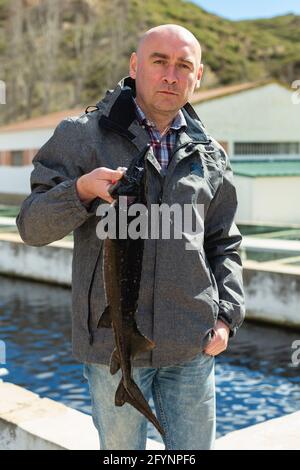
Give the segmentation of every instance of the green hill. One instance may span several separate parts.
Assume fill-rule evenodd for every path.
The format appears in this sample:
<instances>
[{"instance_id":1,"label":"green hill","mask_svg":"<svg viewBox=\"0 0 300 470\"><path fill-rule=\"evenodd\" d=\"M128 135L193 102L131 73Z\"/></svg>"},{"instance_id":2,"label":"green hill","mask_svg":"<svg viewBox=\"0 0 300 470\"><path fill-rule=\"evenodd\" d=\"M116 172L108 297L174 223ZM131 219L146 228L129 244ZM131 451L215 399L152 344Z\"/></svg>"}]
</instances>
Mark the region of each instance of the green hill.
<instances>
[{"instance_id":1,"label":"green hill","mask_svg":"<svg viewBox=\"0 0 300 470\"><path fill-rule=\"evenodd\" d=\"M0 124L63 109L93 104L107 88L112 88L120 78L128 73L128 59L143 31L158 24L175 23L186 27L192 31L202 44L205 72L202 86L208 88L226 84L274 78L290 83L300 77L300 16L290 15L268 19L235 22L210 14L193 3L179 0L68 0L0 0L0 79L5 80L7 87L7 105L1 105Z\"/></svg>"}]
</instances>

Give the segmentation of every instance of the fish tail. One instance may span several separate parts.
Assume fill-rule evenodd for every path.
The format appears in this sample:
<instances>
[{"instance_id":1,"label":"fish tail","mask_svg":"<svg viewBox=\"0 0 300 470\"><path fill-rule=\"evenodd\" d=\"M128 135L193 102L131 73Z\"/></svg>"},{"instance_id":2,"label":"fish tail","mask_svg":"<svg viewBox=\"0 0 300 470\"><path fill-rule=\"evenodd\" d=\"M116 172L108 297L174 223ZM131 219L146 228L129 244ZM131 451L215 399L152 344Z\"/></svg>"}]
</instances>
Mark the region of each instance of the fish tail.
<instances>
[{"instance_id":1,"label":"fish tail","mask_svg":"<svg viewBox=\"0 0 300 470\"><path fill-rule=\"evenodd\" d=\"M125 389L123 378L120 383L116 392L115 399L115 406L122 406L126 402L130 404L141 413L155 426L159 433L163 436L165 435L164 431L155 415L153 413L148 403L145 399L142 393L139 388L133 380L130 380L126 388Z\"/></svg>"}]
</instances>

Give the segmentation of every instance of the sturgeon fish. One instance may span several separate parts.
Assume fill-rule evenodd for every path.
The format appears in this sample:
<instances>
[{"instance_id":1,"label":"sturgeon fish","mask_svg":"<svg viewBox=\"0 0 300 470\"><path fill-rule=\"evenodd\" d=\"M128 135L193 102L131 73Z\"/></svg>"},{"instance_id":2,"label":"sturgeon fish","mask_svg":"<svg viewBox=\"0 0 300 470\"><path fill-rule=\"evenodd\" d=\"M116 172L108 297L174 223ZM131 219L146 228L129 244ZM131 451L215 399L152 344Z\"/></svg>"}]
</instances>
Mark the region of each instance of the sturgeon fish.
<instances>
[{"instance_id":1,"label":"sturgeon fish","mask_svg":"<svg viewBox=\"0 0 300 470\"><path fill-rule=\"evenodd\" d=\"M137 325L135 316L137 311L142 265L144 242L142 238L133 239L129 237L128 230L126 239L118 238L119 230L118 217L117 215L116 239L106 238L103 243L103 261L104 281L107 305L98 323L98 327L112 327L116 346L111 356L110 363L110 371L113 376L121 368L122 377L115 395L115 406L121 406L127 402L139 411L154 425L161 435L164 435L164 431L138 386L133 379L132 370L132 359L141 353L152 350L156 344L141 333ZM110 187L109 191L114 200L114 206L118 215L119 212L119 196L128 196L131 202L133 197L135 202L146 204L145 187L145 156L149 148L149 143L131 163L123 177L115 184ZM127 229L133 217L128 216L129 201L126 211Z\"/></svg>"}]
</instances>

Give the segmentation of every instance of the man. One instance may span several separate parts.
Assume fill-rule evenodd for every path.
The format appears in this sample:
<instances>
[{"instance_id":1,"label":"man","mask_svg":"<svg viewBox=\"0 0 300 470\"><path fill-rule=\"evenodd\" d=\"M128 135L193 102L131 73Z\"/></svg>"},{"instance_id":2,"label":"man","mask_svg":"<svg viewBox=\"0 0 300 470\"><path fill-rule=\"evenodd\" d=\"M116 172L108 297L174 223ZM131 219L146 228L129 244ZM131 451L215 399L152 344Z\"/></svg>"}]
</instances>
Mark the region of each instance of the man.
<instances>
[{"instance_id":1,"label":"man","mask_svg":"<svg viewBox=\"0 0 300 470\"><path fill-rule=\"evenodd\" d=\"M108 366L113 346L112 329L96 328L105 305L102 267L102 241L96 237L96 226L99 220L95 213L100 203L113 201L107 191L110 184L120 178L133 157L150 142L151 146L146 156L147 204L190 205L198 218L197 203L204 206L204 232L191 238L184 232L182 239L145 239L138 311L136 317L140 331L156 342L156 349L134 359L134 378L146 398L153 397L157 416L165 432L166 449L213 449L215 433L214 357L226 349L229 336L233 336L243 321L244 309L241 262L237 250L242 239L234 223L236 207L236 194L227 155L217 142L208 135L189 102L195 89L200 83L203 70L200 45L191 32L177 25L163 25L147 30L130 60L130 77L125 78L97 104L97 110L79 117L66 119L57 128L53 136L40 150L34 159L34 169L31 176L32 193L24 202L17 220L20 233L26 243L38 246L47 244L74 231L73 281L72 286L73 310L73 351L76 358L85 364L84 373L89 382L92 401L93 419L99 433L101 449L145 449L147 430L147 419L127 403L120 408L114 406L114 395L121 375L110 376ZM185 249L188 241L193 249Z\"/></svg>"}]
</instances>

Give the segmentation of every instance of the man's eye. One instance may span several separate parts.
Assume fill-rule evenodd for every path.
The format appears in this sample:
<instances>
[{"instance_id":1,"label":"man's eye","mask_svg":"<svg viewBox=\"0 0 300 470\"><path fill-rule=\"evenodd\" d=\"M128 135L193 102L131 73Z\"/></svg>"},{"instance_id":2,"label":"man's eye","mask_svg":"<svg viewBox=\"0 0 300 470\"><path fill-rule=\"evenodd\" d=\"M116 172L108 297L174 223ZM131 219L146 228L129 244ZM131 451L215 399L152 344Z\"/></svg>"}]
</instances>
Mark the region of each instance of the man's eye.
<instances>
[{"instance_id":1,"label":"man's eye","mask_svg":"<svg viewBox=\"0 0 300 470\"><path fill-rule=\"evenodd\" d=\"M181 64L179 65L183 68L189 69L189 66L186 64Z\"/></svg>"},{"instance_id":2,"label":"man's eye","mask_svg":"<svg viewBox=\"0 0 300 470\"><path fill-rule=\"evenodd\" d=\"M157 60L155 61L154 62L154 63L161 64L165 63L164 62L163 60Z\"/></svg>"}]
</instances>

